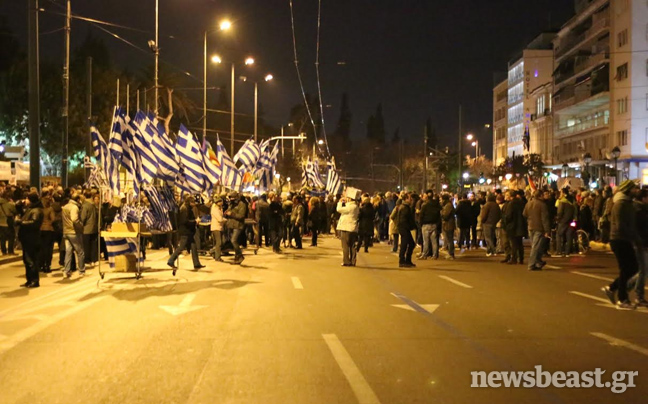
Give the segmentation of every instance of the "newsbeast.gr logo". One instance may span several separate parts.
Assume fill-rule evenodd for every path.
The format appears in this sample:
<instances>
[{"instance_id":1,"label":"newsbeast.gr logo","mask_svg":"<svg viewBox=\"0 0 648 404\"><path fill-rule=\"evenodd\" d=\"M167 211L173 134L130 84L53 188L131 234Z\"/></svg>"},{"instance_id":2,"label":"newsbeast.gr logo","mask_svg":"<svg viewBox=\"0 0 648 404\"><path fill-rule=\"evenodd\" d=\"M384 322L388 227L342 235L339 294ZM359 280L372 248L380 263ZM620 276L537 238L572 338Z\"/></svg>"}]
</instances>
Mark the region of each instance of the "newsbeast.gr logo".
<instances>
[{"instance_id":1,"label":"newsbeast.gr logo","mask_svg":"<svg viewBox=\"0 0 648 404\"><path fill-rule=\"evenodd\" d=\"M603 381L603 376L607 371L597 368L593 371L578 372L574 371L557 371L552 373L542 370L542 366L538 365L531 371L495 371L491 372L471 371L472 380L471 387L482 388L521 388L546 388L551 386L558 388L608 388L614 393L624 393L628 388L635 387L634 381L639 371L616 371L611 373L612 381Z\"/></svg>"}]
</instances>

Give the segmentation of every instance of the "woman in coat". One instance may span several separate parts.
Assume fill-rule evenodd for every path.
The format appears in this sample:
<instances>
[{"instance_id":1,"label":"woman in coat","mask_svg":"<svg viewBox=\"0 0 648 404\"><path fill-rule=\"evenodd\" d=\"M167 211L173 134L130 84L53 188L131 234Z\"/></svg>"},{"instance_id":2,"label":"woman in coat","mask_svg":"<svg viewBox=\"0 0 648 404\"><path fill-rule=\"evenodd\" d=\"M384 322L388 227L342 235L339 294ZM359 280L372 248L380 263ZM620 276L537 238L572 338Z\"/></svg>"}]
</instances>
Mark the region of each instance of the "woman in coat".
<instances>
[{"instance_id":1,"label":"woman in coat","mask_svg":"<svg viewBox=\"0 0 648 404\"><path fill-rule=\"evenodd\" d=\"M371 243L374 231L374 225L375 211L372 203L368 196L364 196L361 205L359 213L359 229L358 233L359 237L359 242L357 246L357 250L358 252L364 244L364 251L368 253L368 248Z\"/></svg>"},{"instance_id":2,"label":"woman in coat","mask_svg":"<svg viewBox=\"0 0 648 404\"><path fill-rule=\"evenodd\" d=\"M340 215L336 229L340 232L340 237L343 253L343 261L342 266L355 266L356 260L356 253L355 244L358 233L358 227L359 209L355 200L344 197L338 202L336 210Z\"/></svg>"}]
</instances>

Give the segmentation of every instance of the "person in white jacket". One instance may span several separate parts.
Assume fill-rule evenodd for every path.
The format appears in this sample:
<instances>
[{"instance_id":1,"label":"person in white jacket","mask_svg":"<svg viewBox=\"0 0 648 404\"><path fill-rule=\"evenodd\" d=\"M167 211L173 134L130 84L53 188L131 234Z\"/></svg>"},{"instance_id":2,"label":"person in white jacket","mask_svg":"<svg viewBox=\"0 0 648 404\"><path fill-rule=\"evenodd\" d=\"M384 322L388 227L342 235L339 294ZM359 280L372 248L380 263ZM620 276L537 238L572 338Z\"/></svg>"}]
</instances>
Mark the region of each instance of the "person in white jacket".
<instances>
[{"instance_id":1,"label":"person in white jacket","mask_svg":"<svg viewBox=\"0 0 648 404\"><path fill-rule=\"evenodd\" d=\"M216 261L223 262L221 258L222 235L223 227L225 220L223 216L223 200L218 196L214 196L214 200L210 210L211 216L211 226L210 228L212 233L213 247L213 251L212 249L213 256Z\"/></svg>"},{"instance_id":2,"label":"person in white jacket","mask_svg":"<svg viewBox=\"0 0 648 404\"><path fill-rule=\"evenodd\" d=\"M343 261L342 266L355 266L356 256L355 244L358 236L358 229L359 207L355 200L344 197L337 203L337 212L341 215L338 222L336 230L340 231L340 237L343 253Z\"/></svg>"}]
</instances>

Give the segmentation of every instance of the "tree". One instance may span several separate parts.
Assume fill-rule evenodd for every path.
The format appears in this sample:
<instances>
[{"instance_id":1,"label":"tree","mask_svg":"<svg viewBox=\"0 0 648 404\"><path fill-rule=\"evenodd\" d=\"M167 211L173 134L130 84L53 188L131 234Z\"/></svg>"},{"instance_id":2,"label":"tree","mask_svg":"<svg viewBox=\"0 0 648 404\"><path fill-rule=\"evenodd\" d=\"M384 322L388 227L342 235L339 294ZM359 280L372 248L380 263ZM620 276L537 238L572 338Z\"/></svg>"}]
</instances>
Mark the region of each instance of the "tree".
<instances>
[{"instance_id":1,"label":"tree","mask_svg":"<svg viewBox=\"0 0 648 404\"><path fill-rule=\"evenodd\" d=\"M375 116L374 127L373 140L375 144L379 145L383 145L385 142L385 136L386 136L384 119L383 114L383 110L382 103L379 103L377 107Z\"/></svg>"},{"instance_id":2,"label":"tree","mask_svg":"<svg viewBox=\"0 0 648 404\"><path fill-rule=\"evenodd\" d=\"M350 149L351 145L351 139L350 139L352 119L352 114L349 105L347 93L343 93L341 101L340 114L336 128L329 140L329 145L332 155L341 156Z\"/></svg>"},{"instance_id":3,"label":"tree","mask_svg":"<svg viewBox=\"0 0 648 404\"><path fill-rule=\"evenodd\" d=\"M527 175L530 171L534 171L537 174L542 172L544 164L542 161L542 156L539 154L528 154L526 155L515 155L508 157L496 168L495 175L502 176L509 174L514 174Z\"/></svg>"}]
</instances>

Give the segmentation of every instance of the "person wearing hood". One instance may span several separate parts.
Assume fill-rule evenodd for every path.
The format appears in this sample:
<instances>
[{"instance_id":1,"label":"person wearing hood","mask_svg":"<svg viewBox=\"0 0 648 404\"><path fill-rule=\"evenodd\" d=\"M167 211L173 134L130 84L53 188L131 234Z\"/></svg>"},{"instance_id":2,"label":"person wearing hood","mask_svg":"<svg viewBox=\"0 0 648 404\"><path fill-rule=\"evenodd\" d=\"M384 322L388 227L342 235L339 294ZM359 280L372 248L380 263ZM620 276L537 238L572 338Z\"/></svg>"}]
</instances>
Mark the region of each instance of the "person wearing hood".
<instances>
[{"instance_id":1,"label":"person wearing hood","mask_svg":"<svg viewBox=\"0 0 648 404\"><path fill-rule=\"evenodd\" d=\"M40 229L43 222L43 209L38 195L35 191L28 194L25 203L26 209L20 219L16 220L16 223L19 227L18 236L23 248L23 262L25 266L26 282L21 287L34 288L40 287L39 286L40 254L41 244Z\"/></svg>"},{"instance_id":2,"label":"person wearing hood","mask_svg":"<svg viewBox=\"0 0 648 404\"><path fill-rule=\"evenodd\" d=\"M629 301L627 288L628 282L638 270L638 262L634 247L642 248L636 222L636 210L632 199L637 190L636 184L632 180L627 180L618 186L613 198L613 203L610 220L610 245L619 266L619 276L609 285L602 288L609 300L620 310L631 310L636 307Z\"/></svg>"},{"instance_id":3,"label":"person wearing hood","mask_svg":"<svg viewBox=\"0 0 648 404\"><path fill-rule=\"evenodd\" d=\"M336 229L340 233L340 237L343 253L343 261L342 266L355 266L357 253L355 246L358 234L358 227L359 209L355 199L344 197L338 202L336 210L340 215Z\"/></svg>"},{"instance_id":4,"label":"person wearing hood","mask_svg":"<svg viewBox=\"0 0 648 404\"><path fill-rule=\"evenodd\" d=\"M557 239L556 252L559 257L569 257L572 250L573 239L574 231L570 224L577 218L577 210L574 204L573 198L570 194L568 188L564 188L561 192L561 197L557 202L557 214L556 218L557 222L557 232L556 230Z\"/></svg>"}]
</instances>

